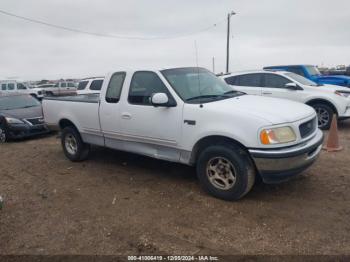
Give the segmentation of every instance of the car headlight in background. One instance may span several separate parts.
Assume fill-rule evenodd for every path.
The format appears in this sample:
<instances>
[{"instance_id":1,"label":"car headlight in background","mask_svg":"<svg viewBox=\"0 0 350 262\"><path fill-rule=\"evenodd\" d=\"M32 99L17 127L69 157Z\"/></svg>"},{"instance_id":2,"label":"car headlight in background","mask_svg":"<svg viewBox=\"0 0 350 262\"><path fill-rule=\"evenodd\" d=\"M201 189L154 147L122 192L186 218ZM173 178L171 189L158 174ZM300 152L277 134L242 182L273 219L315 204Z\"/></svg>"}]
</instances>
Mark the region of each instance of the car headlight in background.
<instances>
[{"instance_id":1,"label":"car headlight in background","mask_svg":"<svg viewBox=\"0 0 350 262\"><path fill-rule=\"evenodd\" d=\"M350 91L342 91L338 90L340 91L335 91L335 94L341 96L346 97L350 97Z\"/></svg>"},{"instance_id":2,"label":"car headlight in background","mask_svg":"<svg viewBox=\"0 0 350 262\"><path fill-rule=\"evenodd\" d=\"M275 128L265 129L261 131L260 136L261 143L265 145L278 144L292 142L296 140L296 135L292 128L290 127L277 127L279 128Z\"/></svg>"},{"instance_id":3,"label":"car headlight in background","mask_svg":"<svg viewBox=\"0 0 350 262\"><path fill-rule=\"evenodd\" d=\"M9 117L5 117L7 123L12 124L24 124L24 122L18 119Z\"/></svg>"}]
</instances>

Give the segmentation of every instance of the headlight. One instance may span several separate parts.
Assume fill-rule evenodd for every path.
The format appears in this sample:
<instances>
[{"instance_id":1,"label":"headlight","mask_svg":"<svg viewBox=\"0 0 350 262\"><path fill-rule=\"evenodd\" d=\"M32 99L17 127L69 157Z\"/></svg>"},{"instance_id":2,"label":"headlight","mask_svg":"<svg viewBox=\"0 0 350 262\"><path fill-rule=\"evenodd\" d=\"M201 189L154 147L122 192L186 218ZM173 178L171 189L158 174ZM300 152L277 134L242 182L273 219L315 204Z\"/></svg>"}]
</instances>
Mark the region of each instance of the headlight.
<instances>
[{"instance_id":1,"label":"headlight","mask_svg":"<svg viewBox=\"0 0 350 262\"><path fill-rule=\"evenodd\" d=\"M20 120L15 118L5 117L5 118L7 122L7 123L12 124L24 124L24 122Z\"/></svg>"},{"instance_id":2,"label":"headlight","mask_svg":"<svg viewBox=\"0 0 350 262\"><path fill-rule=\"evenodd\" d=\"M296 140L296 136L295 133L291 127L281 127L277 128L265 129L261 131L260 136L261 143L265 145L276 144L292 142Z\"/></svg>"},{"instance_id":3,"label":"headlight","mask_svg":"<svg viewBox=\"0 0 350 262\"><path fill-rule=\"evenodd\" d=\"M350 91L335 91L335 94L341 96L346 97L350 97Z\"/></svg>"}]
</instances>

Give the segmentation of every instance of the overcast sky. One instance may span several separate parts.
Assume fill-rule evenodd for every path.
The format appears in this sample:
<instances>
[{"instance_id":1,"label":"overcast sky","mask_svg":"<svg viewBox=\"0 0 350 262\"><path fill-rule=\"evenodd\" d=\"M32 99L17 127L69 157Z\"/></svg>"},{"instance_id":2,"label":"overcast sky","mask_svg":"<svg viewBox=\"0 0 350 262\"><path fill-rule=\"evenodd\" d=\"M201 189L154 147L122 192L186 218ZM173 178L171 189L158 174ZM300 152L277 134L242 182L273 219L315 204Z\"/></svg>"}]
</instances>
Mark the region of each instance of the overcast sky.
<instances>
[{"instance_id":1,"label":"overcast sky","mask_svg":"<svg viewBox=\"0 0 350 262\"><path fill-rule=\"evenodd\" d=\"M62 78L95 76L124 67L155 67L192 66L196 65L195 40L198 48L199 65L212 70L212 57L216 58L216 72L225 71L226 34L226 16L231 9L239 14L232 17L231 60L231 71L261 68L266 65L302 63L332 66L340 64L350 65L350 1L346 0L186 0L73 0L0 0L0 9L9 12L47 22L86 31L105 34L147 37L170 37L189 34L217 24L207 31L186 37L164 40L125 40L93 36L69 32L32 23L0 14L0 77L19 77L23 79Z\"/></svg>"}]
</instances>

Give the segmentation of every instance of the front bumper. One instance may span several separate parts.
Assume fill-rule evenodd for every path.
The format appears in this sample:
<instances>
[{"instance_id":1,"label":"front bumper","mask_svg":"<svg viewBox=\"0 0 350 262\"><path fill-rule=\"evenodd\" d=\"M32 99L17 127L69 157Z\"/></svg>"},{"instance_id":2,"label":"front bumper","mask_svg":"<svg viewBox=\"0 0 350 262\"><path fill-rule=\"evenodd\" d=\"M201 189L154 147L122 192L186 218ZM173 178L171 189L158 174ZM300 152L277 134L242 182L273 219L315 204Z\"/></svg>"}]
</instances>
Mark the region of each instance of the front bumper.
<instances>
[{"instance_id":1,"label":"front bumper","mask_svg":"<svg viewBox=\"0 0 350 262\"><path fill-rule=\"evenodd\" d=\"M40 125L33 125L33 126L26 124L10 124L6 127L8 127L9 138L14 139L19 139L33 136L43 134L49 133L50 131L48 127L44 124Z\"/></svg>"},{"instance_id":2,"label":"front bumper","mask_svg":"<svg viewBox=\"0 0 350 262\"><path fill-rule=\"evenodd\" d=\"M265 183L277 183L285 181L299 174L313 164L319 155L322 147L324 137L322 131L318 130L315 136L309 140L300 144L299 145L285 148L271 149L250 149L249 151L262 178Z\"/></svg>"}]
</instances>

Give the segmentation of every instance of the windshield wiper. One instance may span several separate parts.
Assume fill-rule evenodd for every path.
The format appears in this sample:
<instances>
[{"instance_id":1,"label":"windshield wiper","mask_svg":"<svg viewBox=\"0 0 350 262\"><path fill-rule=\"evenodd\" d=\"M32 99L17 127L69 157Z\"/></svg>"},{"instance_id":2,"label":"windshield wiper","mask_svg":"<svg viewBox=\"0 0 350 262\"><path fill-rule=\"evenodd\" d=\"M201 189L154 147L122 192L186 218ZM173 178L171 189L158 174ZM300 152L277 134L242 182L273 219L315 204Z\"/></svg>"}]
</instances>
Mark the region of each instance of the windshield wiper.
<instances>
[{"instance_id":1,"label":"windshield wiper","mask_svg":"<svg viewBox=\"0 0 350 262\"><path fill-rule=\"evenodd\" d=\"M200 99L214 98L221 97L221 95L200 95L202 96L197 96L186 99L186 101L190 101Z\"/></svg>"}]
</instances>

